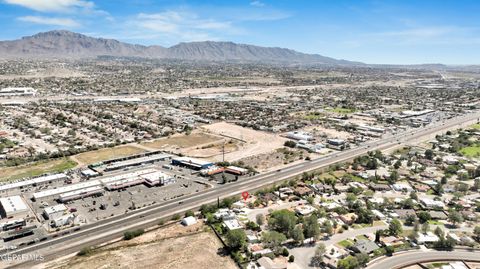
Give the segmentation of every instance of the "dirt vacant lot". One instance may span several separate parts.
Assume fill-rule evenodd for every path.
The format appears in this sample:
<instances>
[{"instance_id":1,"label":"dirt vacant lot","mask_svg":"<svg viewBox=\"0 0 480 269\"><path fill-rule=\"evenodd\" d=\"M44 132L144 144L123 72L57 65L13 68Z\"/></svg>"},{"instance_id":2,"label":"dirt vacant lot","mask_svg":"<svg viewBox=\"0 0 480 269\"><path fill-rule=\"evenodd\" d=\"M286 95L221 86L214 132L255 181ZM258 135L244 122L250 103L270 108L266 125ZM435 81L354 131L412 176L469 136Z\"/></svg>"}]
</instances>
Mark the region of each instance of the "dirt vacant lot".
<instances>
[{"instance_id":1,"label":"dirt vacant lot","mask_svg":"<svg viewBox=\"0 0 480 269\"><path fill-rule=\"evenodd\" d=\"M58 261L51 262L43 267L50 269L72 269L95 268L119 268L132 269L136 268L147 269L155 269L159 268L166 269L236 269L234 262L227 256L223 256L219 255L222 247L216 236L201 224L198 224L193 227L182 227L177 223L173 228L161 229L154 232L151 232L129 241L123 241L98 250L92 255L85 257L74 257L68 260Z\"/></svg>"},{"instance_id":2,"label":"dirt vacant lot","mask_svg":"<svg viewBox=\"0 0 480 269\"><path fill-rule=\"evenodd\" d=\"M205 131L214 134L224 136L230 139L235 138L242 142L239 146L237 151L232 152L225 154L225 159L229 161L235 161L247 157L270 152L271 151L282 147L286 139L273 134L242 127L237 125L225 122L219 122L212 124L206 125L202 127ZM222 155L218 155L213 160L221 160Z\"/></svg>"},{"instance_id":3,"label":"dirt vacant lot","mask_svg":"<svg viewBox=\"0 0 480 269\"><path fill-rule=\"evenodd\" d=\"M150 142L142 143L141 145L151 148L175 151L177 149L196 147L210 143L218 142L222 141L222 138L217 136L207 134L200 132L192 132L190 135L180 134L173 135L169 137L160 139Z\"/></svg>"},{"instance_id":4,"label":"dirt vacant lot","mask_svg":"<svg viewBox=\"0 0 480 269\"><path fill-rule=\"evenodd\" d=\"M97 162L114 158L124 157L129 155L138 154L146 151L145 150L134 146L121 146L110 148L106 148L88 152L77 154L79 155L72 156L72 159L77 161L81 164L85 165L86 164L92 164Z\"/></svg>"}]
</instances>

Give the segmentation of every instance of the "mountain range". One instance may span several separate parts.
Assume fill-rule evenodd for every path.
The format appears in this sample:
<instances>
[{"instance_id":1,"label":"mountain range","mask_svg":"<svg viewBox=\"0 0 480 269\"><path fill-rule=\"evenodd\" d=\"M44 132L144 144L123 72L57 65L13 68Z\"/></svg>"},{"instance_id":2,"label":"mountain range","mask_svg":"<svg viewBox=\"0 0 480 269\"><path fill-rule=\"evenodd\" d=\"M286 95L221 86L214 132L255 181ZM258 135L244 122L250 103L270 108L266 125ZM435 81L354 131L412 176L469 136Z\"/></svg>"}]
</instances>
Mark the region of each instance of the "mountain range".
<instances>
[{"instance_id":1,"label":"mountain range","mask_svg":"<svg viewBox=\"0 0 480 269\"><path fill-rule=\"evenodd\" d=\"M168 48L156 45L148 46L125 43L117 40L92 37L64 30L53 30L55 31L44 32L10 41L0 41L0 58L6 59L19 58L52 59L73 58L77 59L88 58L95 58L99 56L132 57L159 59L168 59L214 61L257 62L292 64L314 64L337 65L363 65L362 63L336 59L316 54L307 54L284 48L272 47L265 47L227 42L219 42L209 41L180 43Z\"/></svg>"}]
</instances>

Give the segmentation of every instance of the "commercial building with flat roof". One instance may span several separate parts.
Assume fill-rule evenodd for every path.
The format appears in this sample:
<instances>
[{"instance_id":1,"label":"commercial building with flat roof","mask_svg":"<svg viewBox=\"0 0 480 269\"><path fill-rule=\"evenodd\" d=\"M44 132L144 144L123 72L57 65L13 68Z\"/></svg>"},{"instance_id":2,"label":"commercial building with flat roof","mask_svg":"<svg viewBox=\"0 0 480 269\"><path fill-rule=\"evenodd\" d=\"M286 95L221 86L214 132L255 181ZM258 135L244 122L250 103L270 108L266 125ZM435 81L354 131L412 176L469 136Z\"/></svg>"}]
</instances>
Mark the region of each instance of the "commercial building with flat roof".
<instances>
[{"instance_id":1,"label":"commercial building with flat roof","mask_svg":"<svg viewBox=\"0 0 480 269\"><path fill-rule=\"evenodd\" d=\"M27 214L29 210L29 209L27 205L21 197L17 195L18 196L13 196L2 198L0 198L0 215L4 218L11 218L16 217Z\"/></svg>"},{"instance_id":2,"label":"commercial building with flat roof","mask_svg":"<svg viewBox=\"0 0 480 269\"><path fill-rule=\"evenodd\" d=\"M80 182L82 183L73 184L61 187L55 189L51 189L34 193L32 197L33 199L37 200L43 198L60 195L64 193L85 189L91 187L100 186L102 183L98 180L89 180L91 181Z\"/></svg>"},{"instance_id":3,"label":"commercial building with flat roof","mask_svg":"<svg viewBox=\"0 0 480 269\"><path fill-rule=\"evenodd\" d=\"M153 186L160 186L169 184L175 182L175 178L170 175L167 174L160 171L156 171L156 172L145 174L141 176L144 180L145 184L152 187Z\"/></svg>"},{"instance_id":4,"label":"commercial building with flat roof","mask_svg":"<svg viewBox=\"0 0 480 269\"><path fill-rule=\"evenodd\" d=\"M93 196L103 195L104 191L104 188L100 186L93 186L87 188L73 191L61 194L58 200L61 202L66 202L86 197Z\"/></svg>"},{"instance_id":5,"label":"commercial building with flat roof","mask_svg":"<svg viewBox=\"0 0 480 269\"><path fill-rule=\"evenodd\" d=\"M104 170L107 171L112 171L122 169L128 167L136 166L144 164L152 163L164 160L171 158L171 155L167 154L157 154L153 155L150 155L121 161L110 163L112 164L107 164Z\"/></svg>"},{"instance_id":6,"label":"commercial building with flat roof","mask_svg":"<svg viewBox=\"0 0 480 269\"><path fill-rule=\"evenodd\" d=\"M174 165L185 166L195 170L198 170L205 169L213 165L213 163L209 161L203 160L187 157L176 157L178 158L173 158L171 162Z\"/></svg>"},{"instance_id":7,"label":"commercial building with flat roof","mask_svg":"<svg viewBox=\"0 0 480 269\"><path fill-rule=\"evenodd\" d=\"M64 204L56 204L58 205L51 206L44 208L43 215L45 218L46 219L55 219L62 216L67 213L68 209L67 208Z\"/></svg>"},{"instance_id":8,"label":"commercial building with flat roof","mask_svg":"<svg viewBox=\"0 0 480 269\"><path fill-rule=\"evenodd\" d=\"M58 173L58 174L47 175L29 179L7 184L1 185L0 186L0 193L2 193L15 189L22 189L29 186L34 186L45 185L50 183L69 179L69 178L66 174L62 173Z\"/></svg>"},{"instance_id":9,"label":"commercial building with flat roof","mask_svg":"<svg viewBox=\"0 0 480 269\"><path fill-rule=\"evenodd\" d=\"M144 179L138 176L134 177L127 178L117 181L106 184L105 183L105 188L110 191L115 190L121 189L125 189L125 188L137 185L144 183Z\"/></svg>"}]
</instances>

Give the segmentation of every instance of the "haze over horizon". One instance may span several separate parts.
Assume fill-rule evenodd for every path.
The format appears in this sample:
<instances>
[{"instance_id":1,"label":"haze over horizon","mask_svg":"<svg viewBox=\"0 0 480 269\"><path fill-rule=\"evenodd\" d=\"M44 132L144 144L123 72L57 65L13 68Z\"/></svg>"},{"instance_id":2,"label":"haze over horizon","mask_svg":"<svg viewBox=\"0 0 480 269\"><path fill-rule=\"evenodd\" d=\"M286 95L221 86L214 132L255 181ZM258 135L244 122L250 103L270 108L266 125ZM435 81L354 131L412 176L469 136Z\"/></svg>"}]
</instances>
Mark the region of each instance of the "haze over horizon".
<instances>
[{"instance_id":1,"label":"haze over horizon","mask_svg":"<svg viewBox=\"0 0 480 269\"><path fill-rule=\"evenodd\" d=\"M246 1L209 1L208 5L199 1L154 1L144 0L133 3L126 1L108 1L62 0L1 0L0 6L1 11L0 20L4 28L0 34L0 40L12 40L42 32L58 29L64 29L96 37L110 38L125 42L146 45L159 45L169 47L180 42L203 41L225 41L262 46L287 48L306 53L318 54L339 59L380 64L415 64L434 63L467 65L480 63L480 55L477 50L480 43L480 23L475 17L480 11L480 3L473 1L443 1L440 6L437 1L341 1L333 3L325 1Z\"/></svg>"}]
</instances>

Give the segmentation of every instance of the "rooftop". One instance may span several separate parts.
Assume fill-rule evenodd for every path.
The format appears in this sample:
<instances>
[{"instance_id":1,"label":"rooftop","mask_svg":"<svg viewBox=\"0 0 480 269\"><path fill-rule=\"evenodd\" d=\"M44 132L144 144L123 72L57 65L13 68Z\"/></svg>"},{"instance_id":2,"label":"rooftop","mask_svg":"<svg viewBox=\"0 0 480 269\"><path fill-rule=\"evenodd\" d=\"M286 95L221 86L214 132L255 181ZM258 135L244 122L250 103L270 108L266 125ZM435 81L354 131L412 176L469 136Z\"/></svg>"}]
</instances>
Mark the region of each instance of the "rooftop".
<instances>
[{"instance_id":1,"label":"rooftop","mask_svg":"<svg viewBox=\"0 0 480 269\"><path fill-rule=\"evenodd\" d=\"M20 196L12 196L4 198L0 198L0 202L7 215L13 213L23 212L28 210L28 208L26 204Z\"/></svg>"}]
</instances>

